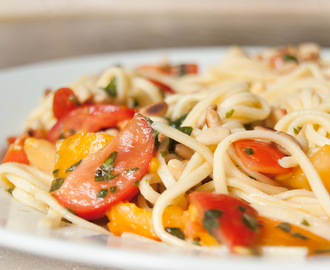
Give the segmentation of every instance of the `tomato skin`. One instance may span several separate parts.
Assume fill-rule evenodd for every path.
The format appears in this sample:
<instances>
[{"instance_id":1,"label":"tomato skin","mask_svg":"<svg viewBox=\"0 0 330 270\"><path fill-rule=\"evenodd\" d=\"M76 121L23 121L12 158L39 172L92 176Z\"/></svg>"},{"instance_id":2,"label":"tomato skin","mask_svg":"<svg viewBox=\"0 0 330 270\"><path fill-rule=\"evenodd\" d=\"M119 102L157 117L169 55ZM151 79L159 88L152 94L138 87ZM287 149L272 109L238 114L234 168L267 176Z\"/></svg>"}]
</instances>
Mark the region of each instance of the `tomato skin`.
<instances>
[{"instance_id":1,"label":"tomato skin","mask_svg":"<svg viewBox=\"0 0 330 270\"><path fill-rule=\"evenodd\" d=\"M73 110L60 119L46 135L46 139L54 143L62 136L66 138L76 133L83 132L95 132L105 128L114 127L118 122L131 119L135 115L135 110L123 106L111 105L84 105L86 106L81 106Z\"/></svg>"},{"instance_id":2,"label":"tomato skin","mask_svg":"<svg viewBox=\"0 0 330 270\"><path fill-rule=\"evenodd\" d=\"M253 140L241 140L234 142L234 145L236 152L240 158L244 166L249 170L269 174L279 175L280 174L286 174L291 172L293 168L283 168L278 162L278 160L286 156L273 146L267 143L259 141ZM251 153L250 149L254 150Z\"/></svg>"},{"instance_id":3,"label":"tomato skin","mask_svg":"<svg viewBox=\"0 0 330 270\"><path fill-rule=\"evenodd\" d=\"M174 94L175 92L172 88L165 84L156 80L150 79L148 80L153 83L156 86L160 88L161 88L162 91L166 93Z\"/></svg>"},{"instance_id":4,"label":"tomato skin","mask_svg":"<svg viewBox=\"0 0 330 270\"><path fill-rule=\"evenodd\" d=\"M23 134L17 137L11 137L11 139L7 142L12 142L9 146L8 150L5 157L3 161L3 163L11 162L15 162L23 164L29 165L29 161L25 152L23 148L24 147L24 143L28 136L25 132Z\"/></svg>"},{"instance_id":5,"label":"tomato skin","mask_svg":"<svg viewBox=\"0 0 330 270\"><path fill-rule=\"evenodd\" d=\"M257 211L246 203L234 197L225 194L206 192L194 192L188 195L188 199L191 206L195 208L191 213L196 213L191 218L193 222L197 222L203 226L218 242L225 244L232 250L236 246L243 246L248 247L252 245L257 231L257 226L252 229L247 226L245 222L243 222L244 217L247 217L251 219L257 224L257 219L258 215ZM206 228L204 221L208 210L217 210L221 211L221 215L215 219L218 223L218 227Z\"/></svg>"},{"instance_id":6,"label":"tomato skin","mask_svg":"<svg viewBox=\"0 0 330 270\"><path fill-rule=\"evenodd\" d=\"M79 106L79 103L73 91L69 88L61 88L56 91L54 95L53 106L53 112L55 117L59 120L71 111Z\"/></svg>"},{"instance_id":7,"label":"tomato skin","mask_svg":"<svg viewBox=\"0 0 330 270\"><path fill-rule=\"evenodd\" d=\"M149 163L153 155L154 149L154 140L150 123L143 117L137 114L124 128L119 134L99 151L89 155L82 161L80 165L69 174L60 188L52 194L62 206L67 207L76 212L79 216L88 220L98 219L104 216L106 211L113 205L121 201L132 199L138 192L139 188L133 183L140 180L144 174L148 172ZM112 174L119 174L119 176L108 181L95 181L95 174L98 168L102 165L109 155L115 151L118 153ZM106 197L102 198L97 198L97 193L102 189L108 189L115 186L118 188L113 194L109 191ZM130 173L126 171L133 168L139 168L135 171Z\"/></svg>"}]
</instances>

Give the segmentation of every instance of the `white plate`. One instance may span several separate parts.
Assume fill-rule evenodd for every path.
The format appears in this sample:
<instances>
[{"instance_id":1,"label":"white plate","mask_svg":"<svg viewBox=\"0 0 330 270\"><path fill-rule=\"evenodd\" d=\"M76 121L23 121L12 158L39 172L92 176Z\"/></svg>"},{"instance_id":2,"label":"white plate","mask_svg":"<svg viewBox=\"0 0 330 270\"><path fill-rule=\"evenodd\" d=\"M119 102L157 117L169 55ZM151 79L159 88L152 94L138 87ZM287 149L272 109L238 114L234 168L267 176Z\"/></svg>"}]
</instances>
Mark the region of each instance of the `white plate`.
<instances>
[{"instance_id":1,"label":"white plate","mask_svg":"<svg viewBox=\"0 0 330 270\"><path fill-rule=\"evenodd\" d=\"M330 263L330 258L294 259L290 258L284 259L247 258L232 256L219 256L216 251L195 251L158 244L143 243L132 240L103 235L70 225L60 229L54 229L47 231L42 231L37 228L37 221L44 215L15 201L7 192L0 190L0 245L49 257L108 267L117 267L125 269L164 270L187 269L191 270L212 269L258 269L277 270L281 268L303 270L312 269L326 269ZM5 138L11 135L19 134L22 130L21 125L27 114L37 103L38 99L46 88L55 89L73 82L81 75L88 73L96 73L108 66L115 64L120 64L125 67L132 68L141 64L158 63L162 56L168 56L174 63L195 62L200 64L203 71L210 64L216 64L225 55L225 48L191 48L187 49L172 49L141 51L101 55L42 63L0 71L0 107L2 128L0 130L0 147L5 146ZM323 54L329 58L330 53L327 49Z\"/></svg>"}]
</instances>

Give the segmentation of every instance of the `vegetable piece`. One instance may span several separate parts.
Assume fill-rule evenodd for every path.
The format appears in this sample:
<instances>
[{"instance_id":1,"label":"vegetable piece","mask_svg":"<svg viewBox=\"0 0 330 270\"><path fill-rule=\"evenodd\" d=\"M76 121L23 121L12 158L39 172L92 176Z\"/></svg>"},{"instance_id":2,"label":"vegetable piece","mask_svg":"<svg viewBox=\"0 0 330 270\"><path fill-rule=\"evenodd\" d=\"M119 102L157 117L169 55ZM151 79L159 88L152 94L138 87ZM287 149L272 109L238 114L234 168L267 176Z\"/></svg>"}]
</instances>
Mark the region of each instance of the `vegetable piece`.
<instances>
[{"instance_id":1,"label":"vegetable piece","mask_svg":"<svg viewBox=\"0 0 330 270\"><path fill-rule=\"evenodd\" d=\"M280 159L286 156L273 146L267 143L259 141L253 140L243 140L237 141L234 144L235 149L242 162L245 167L252 171L257 171L262 173L273 174L277 175L280 174L286 174L291 172L293 168L283 168L278 162L279 158Z\"/></svg>"},{"instance_id":2,"label":"vegetable piece","mask_svg":"<svg viewBox=\"0 0 330 270\"><path fill-rule=\"evenodd\" d=\"M69 173L79 166L84 158L90 154L98 151L102 149L105 145L111 141L114 137L110 135L101 133L87 133L83 132L72 136L68 138L57 143L56 151L56 155L57 159L54 167L57 177L61 178L65 178Z\"/></svg>"},{"instance_id":3,"label":"vegetable piece","mask_svg":"<svg viewBox=\"0 0 330 270\"><path fill-rule=\"evenodd\" d=\"M76 133L85 132L95 132L105 128L114 127L118 122L131 119L134 115L135 111L133 109L127 108L123 106L109 105L89 105L85 106L81 106L73 110L60 119L53 127L48 133L46 137L50 142L56 142L60 137L66 138Z\"/></svg>"},{"instance_id":4,"label":"vegetable piece","mask_svg":"<svg viewBox=\"0 0 330 270\"><path fill-rule=\"evenodd\" d=\"M26 133L23 133L23 134L19 136L15 139L14 143L10 144L9 148L3 161L3 163L11 162L15 162L29 165L29 161L25 152L23 148L24 147L24 143L28 136Z\"/></svg>"},{"instance_id":5,"label":"vegetable piece","mask_svg":"<svg viewBox=\"0 0 330 270\"><path fill-rule=\"evenodd\" d=\"M29 161L31 166L37 167L39 169L43 171L46 171L51 173L54 169L55 162L55 158L56 150L55 145L46 140L40 139L38 139L30 137L25 140L23 149Z\"/></svg>"},{"instance_id":6,"label":"vegetable piece","mask_svg":"<svg viewBox=\"0 0 330 270\"><path fill-rule=\"evenodd\" d=\"M231 251L236 246L243 246L248 247L252 245L255 235L258 230L257 219L258 214L257 211L246 203L234 197L224 194L205 192L194 192L189 195L188 199L190 204L189 208L190 218L192 222L196 222L204 227L204 229L220 243L226 244Z\"/></svg>"},{"instance_id":7,"label":"vegetable piece","mask_svg":"<svg viewBox=\"0 0 330 270\"><path fill-rule=\"evenodd\" d=\"M159 81L153 79L149 79L149 81L153 83L156 86L160 88L163 92L167 93L174 94L175 92L171 87Z\"/></svg>"},{"instance_id":8,"label":"vegetable piece","mask_svg":"<svg viewBox=\"0 0 330 270\"><path fill-rule=\"evenodd\" d=\"M324 185L328 192L330 192L330 180L329 182L330 176L330 145L325 145L310 157L311 162L318 173ZM303 188L308 190L312 190L305 175L300 167L295 167L292 172L286 175L276 176L276 181L280 182L286 187L297 189Z\"/></svg>"},{"instance_id":9,"label":"vegetable piece","mask_svg":"<svg viewBox=\"0 0 330 270\"><path fill-rule=\"evenodd\" d=\"M53 102L53 112L55 117L59 120L71 111L76 108L80 105L79 102L74 93L70 88L60 88L55 92Z\"/></svg>"},{"instance_id":10,"label":"vegetable piece","mask_svg":"<svg viewBox=\"0 0 330 270\"><path fill-rule=\"evenodd\" d=\"M121 132L103 148L99 151L86 156L77 168L69 173L61 187L52 194L58 201L62 205L71 209L76 212L78 216L86 219L91 220L103 217L108 209L115 204L121 201L132 199L138 193L139 189L134 183L140 180L144 174L148 171L149 164L154 152L154 141L152 133L152 129L148 121L140 115L136 115L132 120L128 122ZM113 174L118 174L118 176L108 181L95 181L96 175L109 156L117 151L114 168L109 171ZM104 189L109 190L104 198L98 198L97 194ZM117 186L116 193L111 193L110 187ZM123 172L133 168L140 168L136 170L129 172L131 173Z\"/></svg>"},{"instance_id":11,"label":"vegetable piece","mask_svg":"<svg viewBox=\"0 0 330 270\"><path fill-rule=\"evenodd\" d=\"M106 213L110 221L108 224L110 231L115 235L119 236L125 232L129 232L133 233L150 238L155 240L160 241L160 240L155 233L152 227L152 212L138 207L133 203L122 203L122 202L115 205ZM181 230L182 226L182 220L183 210L178 206L168 206L165 210L163 216L163 224L164 228L172 228L172 232L175 228Z\"/></svg>"},{"instance_id":12,"label":"vegetable piece","mask_svg":"<svg viewBox=\"0 0 330 270\"><path fill-rule=\"evenodd\" d=\"M258 220L259 228L259 232L256 236L254 244L257 245L284 246L303 246L309 248L309 254L312 255L318 250L326 250L330 249L330 242L304 229L294 225L273 220L263 217L259 217Z\"/></svg>"},{"instance_id":13,"label":"vegetable piece","mask_svg":"<svg viewBox=\"0 0 330 270\"><path fill-rule=\"evenodd\" d=\"M137 68L138 71L144 71L152 73L157 73L170 75L175 76L180 76L190 74L197 74L198 72L198 66L195 64L183 64L181 65L177 65L173 66L167 65L161 65L157 66L151 65L144 65Z\"/></svg>"}]
</instances>

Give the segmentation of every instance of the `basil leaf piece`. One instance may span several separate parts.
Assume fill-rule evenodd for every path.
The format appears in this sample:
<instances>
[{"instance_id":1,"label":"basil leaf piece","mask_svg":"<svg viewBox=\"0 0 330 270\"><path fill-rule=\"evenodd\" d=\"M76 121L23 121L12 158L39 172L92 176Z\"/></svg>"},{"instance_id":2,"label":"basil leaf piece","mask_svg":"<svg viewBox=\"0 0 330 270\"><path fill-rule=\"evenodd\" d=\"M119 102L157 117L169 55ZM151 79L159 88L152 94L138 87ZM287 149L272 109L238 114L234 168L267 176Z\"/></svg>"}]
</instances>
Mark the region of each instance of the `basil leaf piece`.
<instances>
[{"instance_id":1,"label":"basil leaf piece","mask_svg":"<svg viewBox=\"0 0 330 270\"><path fill-rule=\"evenodd\" d=\"M192 241L192 244L199 246L200 246L200 239L196 238L195 237Z\"/></svg>"},{"instance_id":2,"label":"basil leaf piece","mask_svg":"<svg viewBox=\"0 0 330 270\"><path fill-rule=\"evenodd\" d=\"M108 194L108 189L101 189L101 190L97 192L96 197L99 198L105 198Z\"/></svg>"},{"instance_id":3,"label":"basil leaf piece","mask_svg":"<svg viewBox=\"0 0 330 270\"><path fill-rule=\"evenodd\" d=\"M221 226L218 220L216 219L219 218L222 214L223 213L221 210L215 209L209 209L211 210L206 210L204 213L204 217L202 221L202 222L204 229L206 229L209 234L215 237L213 230ZM220 241L217 238L218 242Z\"/></svg>"},{"instance_id":4,"label":"basil leaf piece","mask_svg":"<svg viewBox=\"0 0 330 270\"><path fill-rule=\"evenodd\" d=\"M52 182L50 190L50 192L53 192L57 190L61 187L64 182L65 178L57 178L59 177L55 178Z\"/></svg>"},{"instance_id":5,"label":"basil leaf piece","mask_svg":"<svg viewBox=\"0 0 330 270\"><path fill-rule=\"evenodd\" d=\"M53 175L56 177L58 175L59 169L57 169L53 171Z\"/></svg>"},{"instance_id":6,"label":"basil leaf piece","mask_svg":"<svg viewBox=\"0 0 330 270\"><path fill-rule=\"evenodd\" d=\"M226 113L226 118L228 118L232 117L233 114L235 110L233 109L232 109Z\"/></svg>"},{"instance_id":7,"label":"basil leaf piece","mask_svg":"<svg viewBox=\"0 0 330 270\"><path fill-rule=\"evenodd\" d=\"M95 176L94 180L98 182L101 181L109 181L119 176L121 174L112 174L112 170L114 169L115 161L117 157L118 152L114 151L116 152L112 152L104 162L96 171L94 175L96 175Z\"/></svg>"},{"instance_id":8,"label":"basil leaf piece","mask_svg":"<svg viewBox=\"0 0 330 270\"><path fill-rule=\"evenodd\" d=\"M294 237L295 237L299 238L303 240L307 240L309 238L300 233L297 232L295 233L290 234Z\"/></svg>"},{"instance_id":9,"label":"basil leaf piece","mask_svg":"<svg viewBox=\"0 0 330 270\"><path fill-rule=\"evenodd\" d=\"M191 133L193 129L191 126L183 126L185 127L181 127L175 128L182 132L189 136L190 136ZM169 140L169 144L168 149L169 153L174 153L175 145L179 143L178 142L170 138Z\"/></svg>"},{"instance_id":10,"label":"basil leaf piece","mask_svg":"<svg viewBox=\"0 0 330 270\"><path fill-rule=\"evenodd\" d=\"M131 168L123 171L123 173L132 173L140 169L137 167L134 168Z\"/></svg>"},{"instance_id":11,"label":"basil leaf piece","mask_svg":"<svg viewBox=\"0 0 330 270\"><path fill-rule=\"evenodd\" d=\"M113 193L111 194L116 193L117 189L117 186L113 186L111 187L110 188L110 193Z\"/></svg>"},{"instance_id":12,"label":"basil leaf piece","mask_svg":"<svg viewBox=\"0 0 330 270\"><path fill-rule=\"evenodd\" d=\"M296 57L292 56L293 55L284 54L283 56L283 60L286 61L293 61L298 62Z\"/></svg>"},{"instance_id":13,"label":"basil leaf piece","mask_svg":"<svg viewBox=\"0 0 330 270\"><path fill-rule=\"evenodd\" d=\"M185 240L185 237L181 229L176 227L166 227L165 230L172 235L180 239Z\"/></svg>"},{"instance_id":14,"label":"basil leaf piece","mask_svg":"<svg viewBox=\"0 0 330 270\"><path fill-rule=\"evenodd\" d=\"M238 206L237 209L244 213L246 211L246 207L242 206Z\"/></svg>"},{"instance_id":15,"label":"basil leaf piece","mask_svg":"<svg viewBox=\"0 0 330 270\"><path fill-rule=\"evenodd\" d=\"M293 128L295 134L298 135L302 128L303 127L296 127L298 128Z\"/></svg>"},{"instance_id":16,"label":"basil leaf piece","mask_svg":"<svg viewBox=\"0 0 330 270\"><path fill-rule=\"evenodd\" d=\"M258 232L258 224L257 219L246 213L244 213L244 214L241 220L242 220L242 221L246 226L247 227L253 231L256 232Z\"/></svg>"},{"instance_id":17,"label":"basil leaf piece","mask_svg":"<svg viewBox=\"0 0 330 270\"><path fill-rule=\"evenodd\" d=\"M76 96L74 95L70 95L68 99L75 105L78 106L80 106L80 104Z\"/></svg>"},{"instance_id":18,"label":"basil leaf piece","mask_svg":"<svg viewBox=\"0 0 330 270\"><path fill-rule=\"evenodd\" d=\"M244 153L248 155L252 155L255 154L254 150L251 148L244 147L242 148Z\"/></svg>"},{"instance_id":19,"label":"basil leaf piece","mask_svg":"<svg viewBox=\"0 0 330 270\"><path fill-rule=\"evenodd\" d=\"M290 233L291 231L291 225L288 223L284 222L279 224L276 226L276 227L284 231L285 232Z\"/></svg>"},{"instance_id":20,"label":"basil leaf piece","mask_svg":"<svg viewBox=\"0 0 330 270\"><path fill-rule=\"evenodd\" d=\"M138 186L140 182L141 181L135 181L133 184L133 186Z\"/></svg>"},{"instance_id":21,"label":"basil leaf piece","mask_svg":"<svg viewBox=\"0 0 330 270\"><path fill-rule=\"evenodd\" d=\"M320 249L318 250L314 250L313 253L316 254L321 254L330 253L330 249Z\"/></svg>"},{"instance_id":22,"label":"basil leaf piece","mask_svg":"<svg viewBox=\"0 0 330 270\"><path fill-rule=\"evenodd\" d=\"M187 115L188 114L185 114L179 118L178 119L173 121L169 120L170 126L175 128L179 128L181 126Z\"/></svg>"},{"instance_id":23,"label":"basil leaf piece","mask_svg":"<svg viewBox=\"0 0 330 270\"><path fill-rule=\"evenodd\" d=\"M249 178L250 178L254 180L255 180L257 179L253 177L249 175L248 174Z\"/></svg>"},{"instance_id":24,"label":"basil leaf piece","mask_svg":"<svg viewBox=\"0 0 330 270\"><path fill-rule=\"evenodd\" d=\"M301 222L301 224L308 227L309 226L311 226L308 222L307 220L303 219Z\"/></svg>"},{"instance_id":25,"label":"basil leaf piece","mask_svg":"<svg viewBox=\"0 0 330 270\"><path fill-rule=\"evenodd\" d=\"M73 210L67 207L65 209L72 214L76 215L77 217L77 213Z\"/></svg>"},{"instance_id":26,"label":"basil leaf piece","mask_svg":"<svg viewBox=\"0 0 330 270\"><path fill-rule=\"evenodd\" d=\"M104 88L103 88L108 95L108 96L112 97L116 97L117 95L117 80L115 76L114 78L112 78L108 85Z\"/></svg>"},{"instance_id":27,"label":"basil leaf piece","mask_svg":"<svg viewBox=\"0 0 330 270\"><path fill-rule=\"evenodd\" d=\"M77 168L81 163L83 160L82 158L81 160L75 163L69 167L66 171L66 173L70 172Z\"/></svg>"},{"instance_id":28,"label":"basil leaf piece","mask_svg":"<svg viewBox=\"0 0 330 270\"><path fill-rule=\"evenodd\" d=\"M15 187L12 186L6 190L8 193L12 194L15 188Z\"/></svg>"}]
</instances>

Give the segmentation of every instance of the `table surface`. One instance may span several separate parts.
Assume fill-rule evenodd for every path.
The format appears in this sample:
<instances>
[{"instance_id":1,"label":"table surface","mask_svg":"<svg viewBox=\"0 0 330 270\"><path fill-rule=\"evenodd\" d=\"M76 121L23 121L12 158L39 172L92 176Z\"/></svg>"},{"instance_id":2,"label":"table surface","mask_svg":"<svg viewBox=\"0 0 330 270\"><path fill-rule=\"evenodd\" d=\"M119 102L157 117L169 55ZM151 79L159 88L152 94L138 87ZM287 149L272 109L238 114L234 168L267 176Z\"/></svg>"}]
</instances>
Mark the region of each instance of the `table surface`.
<instances>
[{"instance_id":1,"label":"table surface","mask_svg":"<svg viewBox=\"0 0 330 270\"><path fill-rule=\"evenodd\" d=\"M235 44L240 45L275 45L294 44L310 41L316 42L325 47L330 47L330 2L325 0L286 1L282 0L275 2L257 0L249 1L238 0L232 1L193 0L175 1L163 1L157 2L146 0L136 2L132 0L125 0L110 6L106 1L98 0L93 2L85 0L78 5L73 0L70 5L61 0L57 2L36 0L27 1L13 0L0 0L0 69L37 62L69 57L119 51L171 47L222 46ZM44 258L0 247L0 269L24 270L39 269L65 270L67 269L84 270L96 269L103 270L103 268Z\"/></svg>"}]
</instances>

